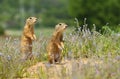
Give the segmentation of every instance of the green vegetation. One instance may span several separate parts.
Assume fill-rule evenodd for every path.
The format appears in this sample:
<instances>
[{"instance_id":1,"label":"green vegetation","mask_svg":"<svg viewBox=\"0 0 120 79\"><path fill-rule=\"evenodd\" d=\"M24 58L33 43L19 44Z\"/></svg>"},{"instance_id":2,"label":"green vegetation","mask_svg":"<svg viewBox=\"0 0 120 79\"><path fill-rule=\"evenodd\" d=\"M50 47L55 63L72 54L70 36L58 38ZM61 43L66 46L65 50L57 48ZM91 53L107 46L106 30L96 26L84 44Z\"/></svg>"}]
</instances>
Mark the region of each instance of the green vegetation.
<instances>
[{"instance_id":1,"label":"green vegetation","mask_svg":"<svg viewBox=\"0 0 120 79\"><path fill-rule=\"evenodd\" d=\"M0 16L0 21L1 19L0 25L6 28L7 30L7 28L12 29L22 29L25 23L26 18L28 18L30 16L35 16L39 19L38 21L38 25L37 23L36 27L54 27L54 25L60 22L68 22L69 24L69 19L67 18L69 18L67 10L67 1L61 0L35 0L37 1L29 0L17 0L19 1L13 0L1 0L0 3L0 11L1 15Z\"/></svg>"},{"instance_id":2,"label":"green vegetation","mask_svg":"<svg viewBox=\"0 0 120 79\"><path fill-rule=\"evenodd\" d=\"M116 27L119 23L120 19L120 5L119 7L120 0L97 0L99 1L93 0L79 0L73 1L75 0L69 0L69 11L71 16L76 17L79 21L83 21L85 17L86 19L87 17L87 23L89 24L89 28L92 28L92 24L96 24L98 26L96 27L98 31L99 29L103 28L101 26L108 24L107 25L109 24L109 26L114 28L116 29L115 25ZM83 24L82 22L81 25Z\"/></svg>"},{"instance_id":3,"label":"green vegetation","mask_svg":"<svg viewBox=\"0 0 120 79\"><path fill-rule=\"evenodd\" d=\"M37 1L29 0L17 0L19 1L11 0L1 0L0 3L0 7L1 5L0 11L1 15L0 16L0 21L1 19L0 25L6 28L13 29L13 28L16 29L23 28L25 21L26 18L30 16L35 16L39 18L39 23L35 26L38 27L52 27L59 22L65 22L71 26L73 25L73 21L75 17L76 18L80 21L80 25L82 25L85 23L82 23L85 17L86 19L87 17L87 22L89 25L88 29L89 28L93 28L92 24L96 24L97 25L96 29L98 30L102 28L102 26L107 25L109 25L110 28L115 29L120 23L119 24L120 16L120 10L119 12L120 7L119 5L120 1L118 0L104 0L100 1L92 0L75 0L77 1L71 0L48 0L35 0ZM5 7L2 7L3 6Z\"/></svg>"},{"instance_id":4,"label":"green vegetation","mask_svg":"<svg viewBox=\"0 0 120 79\"><path fill-rule=\"evenodd\" d=\"M0 27L0 35L4 35L5 33L5 31L3 27Z\"/></svg>"}]
</instances>

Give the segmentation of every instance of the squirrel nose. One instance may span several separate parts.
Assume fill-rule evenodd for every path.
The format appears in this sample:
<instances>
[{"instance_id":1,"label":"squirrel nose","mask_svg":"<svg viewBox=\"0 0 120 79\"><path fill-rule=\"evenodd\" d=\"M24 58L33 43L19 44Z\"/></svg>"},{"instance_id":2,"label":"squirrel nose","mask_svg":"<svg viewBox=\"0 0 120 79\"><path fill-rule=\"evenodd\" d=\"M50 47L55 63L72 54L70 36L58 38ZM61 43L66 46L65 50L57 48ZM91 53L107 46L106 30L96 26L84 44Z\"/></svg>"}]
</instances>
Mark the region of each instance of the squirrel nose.
<instances>
[{"instance_id":1,"label":"squirrel nose","mask_svg":"<svg viewBox=\"0 0 120 79\"><path fill-rule=\"evenodd\" d=\"M69 26L67 25L64 27L67 28Z\"/></svg>"}]
</instances>

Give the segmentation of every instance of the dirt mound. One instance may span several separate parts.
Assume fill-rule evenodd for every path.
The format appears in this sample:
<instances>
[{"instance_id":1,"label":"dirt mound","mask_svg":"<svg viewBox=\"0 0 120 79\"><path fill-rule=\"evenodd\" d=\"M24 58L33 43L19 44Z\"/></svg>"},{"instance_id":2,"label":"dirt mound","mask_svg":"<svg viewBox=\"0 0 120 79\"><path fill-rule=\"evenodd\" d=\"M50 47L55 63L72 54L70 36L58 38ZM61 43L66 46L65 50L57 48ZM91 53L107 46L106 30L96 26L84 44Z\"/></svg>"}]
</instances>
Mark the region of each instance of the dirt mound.
<instances>
[{"instance_id":1,"label":"dirt mound","mask_svg":"<svg viewBox=\"0 0 120 79\"><path fill-rule=\"evenodd\" d=\"M50 64L47 62L40 62L35 65L30 67L30 68L27 69L27 73L31 78L46 79L67 79L71 78L71 75L72 77L75 71L79 71L79 68L80 70L82 66L85 65L89 64L89 65L93 66L97 64L101 64L103 62L101 61L94 60L90 59L92 60L88 59L80 59L78 60L65 60L61 62L63 63L59 64Z\"/></svg>"}]
</instances>

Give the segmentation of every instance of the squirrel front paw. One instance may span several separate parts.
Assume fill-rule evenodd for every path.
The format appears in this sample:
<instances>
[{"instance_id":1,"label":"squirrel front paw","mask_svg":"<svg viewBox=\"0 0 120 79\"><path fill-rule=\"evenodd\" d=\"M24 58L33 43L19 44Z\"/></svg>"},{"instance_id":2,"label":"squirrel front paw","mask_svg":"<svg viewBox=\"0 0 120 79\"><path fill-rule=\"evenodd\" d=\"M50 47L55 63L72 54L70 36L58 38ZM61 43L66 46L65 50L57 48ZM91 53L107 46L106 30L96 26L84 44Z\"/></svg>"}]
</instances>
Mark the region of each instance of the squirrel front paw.
<instances>
[{"instance_id":1,"label":"squirrel front paw","mask_svg":"<svg viewBox=\"0 0 120 79\"><path fill-rule=\"evenodd\" d=\"M36 36L34 34L31 38L32 40L36 40Z\"/></svg>"},{"instance_id":2,"label":"squirrel front paw","mask_svg":"<svg viewBox=\"0 0 120 79\"><path fill-rule=\"evenodd\" d=\"M34 40L36 40L36 36L34 35L33 34Z\"/></svg>"}]
</instances>

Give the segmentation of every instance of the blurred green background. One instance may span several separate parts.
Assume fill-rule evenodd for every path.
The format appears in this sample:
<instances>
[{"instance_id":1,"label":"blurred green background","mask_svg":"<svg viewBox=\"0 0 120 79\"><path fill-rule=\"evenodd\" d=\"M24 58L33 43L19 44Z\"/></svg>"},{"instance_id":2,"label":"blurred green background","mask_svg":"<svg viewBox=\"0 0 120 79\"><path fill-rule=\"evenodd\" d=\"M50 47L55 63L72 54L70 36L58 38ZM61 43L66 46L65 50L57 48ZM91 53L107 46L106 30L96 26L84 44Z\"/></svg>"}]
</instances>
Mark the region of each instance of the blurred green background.
<instances>
[{"instance_id":1,"label":"blurred green background","mask_svg":"<svg viewBox=\"0 0 120 79\"><path fill-rule=\"evenodd\" d=\"M84 18L87 18L88 28L93 28L93 24L95 24L97 29L98 30L99 30L104 26L108 26L112 29L118 32L120 31L119 29L120 23L120 0L82 0L0 0L0 34L2 34L5 32L2 30L18 30L23 29L23 27L25 23L26 18L27 18L30 16L35 16L40 19L39 20L35 27L36 28L50 28L56 26L54 25L60 22L65 22L70 26L74 26L74 18L77 18L79 21L81 27L84 23Z\"/></svg>"}]
</instances>

